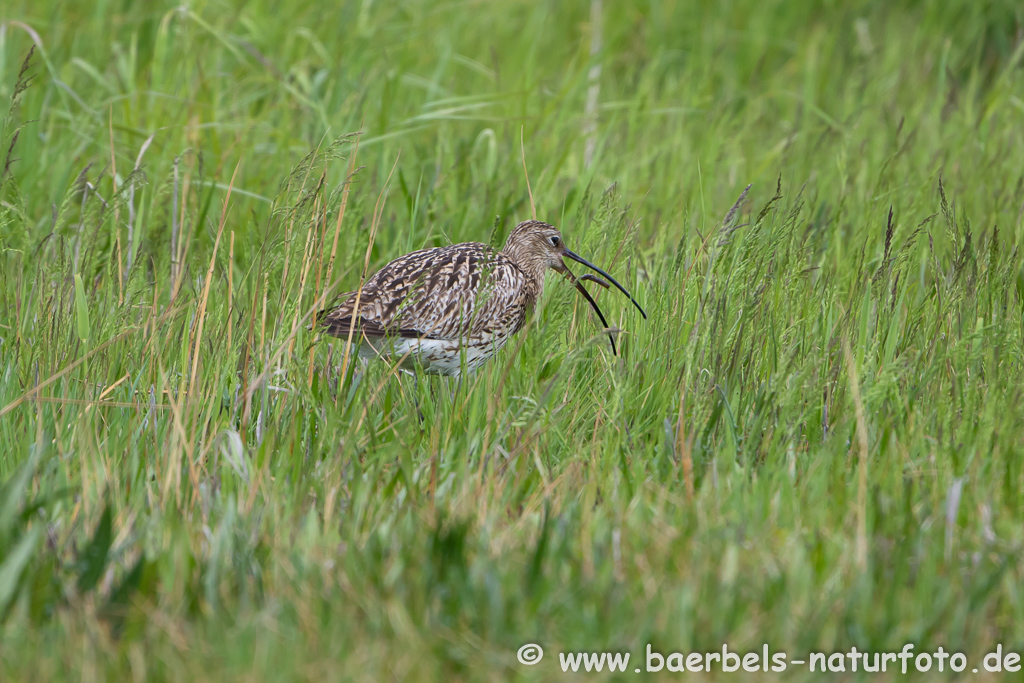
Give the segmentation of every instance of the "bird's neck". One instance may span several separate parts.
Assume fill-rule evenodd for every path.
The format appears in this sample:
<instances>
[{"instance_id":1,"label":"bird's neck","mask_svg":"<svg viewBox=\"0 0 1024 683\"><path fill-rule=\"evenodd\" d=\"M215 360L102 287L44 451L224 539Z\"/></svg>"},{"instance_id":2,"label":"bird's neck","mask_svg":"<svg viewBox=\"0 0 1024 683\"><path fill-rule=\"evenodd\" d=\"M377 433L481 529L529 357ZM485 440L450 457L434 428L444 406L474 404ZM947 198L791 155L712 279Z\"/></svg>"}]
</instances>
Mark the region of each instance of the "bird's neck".
<instances>
[{"instance_id":1,"label":"bird's neck","mask_svg":"<svg viewBox=\"0 0 1024 683\"><path fill-rule=\"evenodd\" d=\"M548 267L542 259L530 254L528 250L520 248L518 244L508 242L502 252L527 276L527 294L530 305L534 304L542 295L545 277Z\"/></svg>"}]
</instances>

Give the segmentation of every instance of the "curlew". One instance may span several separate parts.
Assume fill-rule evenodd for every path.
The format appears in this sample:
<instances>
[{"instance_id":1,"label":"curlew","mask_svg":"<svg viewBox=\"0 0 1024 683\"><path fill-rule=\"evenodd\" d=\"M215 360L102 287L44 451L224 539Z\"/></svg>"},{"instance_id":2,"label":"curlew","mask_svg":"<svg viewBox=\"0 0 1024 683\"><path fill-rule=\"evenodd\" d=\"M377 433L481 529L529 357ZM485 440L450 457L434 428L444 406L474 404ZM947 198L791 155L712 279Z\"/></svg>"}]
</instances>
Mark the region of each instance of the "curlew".
<instances>
[{"instance_id":1,"label":"curlew","mask_svg":"<svg viewBox=\"0 0 1024 683\"><path fill-rule=\"evenodd\" d=\"M509 236L501 252L481 243L472 242L415 251L392 261L370 278L360 290L341 295L342 303L317 315L321 329L330 335L346 339L351 336L361 357L399 360L404 369L418 368L429 374L460 376L463 370L474 371L498 352L522 327L531 308L541 297L548 268L565 275L588 301L607 330L608 324L596 303L579 280L588 279L608 289L608 282L589 274L578 279L566 268L565 257L595 270L625 294L646 319L646 313L624 287L603 270L567 249L558 230L546 223L534 220L520 223ZM609 331L614 354L614 339Z\"/></svg>"}]
</instances>

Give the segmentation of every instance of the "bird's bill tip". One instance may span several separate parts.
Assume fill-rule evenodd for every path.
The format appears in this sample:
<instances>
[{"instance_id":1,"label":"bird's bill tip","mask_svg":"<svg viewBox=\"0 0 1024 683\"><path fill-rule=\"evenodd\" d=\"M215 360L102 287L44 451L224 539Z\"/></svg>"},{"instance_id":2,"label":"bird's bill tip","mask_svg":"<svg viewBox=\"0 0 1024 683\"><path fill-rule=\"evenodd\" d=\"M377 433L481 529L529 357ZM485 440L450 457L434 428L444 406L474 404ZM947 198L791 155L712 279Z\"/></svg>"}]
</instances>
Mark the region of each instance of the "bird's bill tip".
<instances>
[{"instance_id":1,"label":"bird's bill tip","mask_svg":"<svg viewBox=\"0 0 1024 683\"><path fill-rule=\"evenodd\" d=\"M609 274L602 269L566 248L564 250L563 255L595 271L612 283L617 288L628 297L633 304L641 313L645 320L648 317L645 311L628 291L617 281Z\"/></svg>"},{"instance_id":2,"label":"bird's bill tip","mask_svg":"<svg viewBox=\"0 0 1024 683\"><path fill-rule=\"evenodd\" d=\"M601 310L594 299L576 278L568 268L564 266L559 270L575 287L584 297L588 302L599 318L607 333L610 341L613 355L618 356L614 337L610 330L609 326Z\"/></svg>"}]
</instances>

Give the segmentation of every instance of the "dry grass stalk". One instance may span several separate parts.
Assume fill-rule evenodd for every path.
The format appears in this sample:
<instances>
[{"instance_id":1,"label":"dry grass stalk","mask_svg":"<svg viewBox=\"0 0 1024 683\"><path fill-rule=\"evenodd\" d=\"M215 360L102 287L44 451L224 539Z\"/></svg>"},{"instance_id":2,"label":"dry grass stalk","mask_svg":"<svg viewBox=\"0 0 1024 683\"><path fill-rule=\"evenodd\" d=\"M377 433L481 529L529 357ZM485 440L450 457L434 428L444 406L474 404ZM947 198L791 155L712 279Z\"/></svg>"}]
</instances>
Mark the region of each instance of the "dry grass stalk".
<instances>
[{"instance_id":1,"label":"dry grass stalk","mask_svg":"<svg viewBox=\"0 0 1024 683\"><path fill-rule=\"evenodd\" d=\"M195 340L192 346L192 365L188 395L193 395L197 373L207 305L220 241L223 234L230 198L241 162L241 158L236 166L229 184L222 209L222 213L212 253L204 284L203 292L197 314L197 322Z\"/></svg>"}]
</instances>

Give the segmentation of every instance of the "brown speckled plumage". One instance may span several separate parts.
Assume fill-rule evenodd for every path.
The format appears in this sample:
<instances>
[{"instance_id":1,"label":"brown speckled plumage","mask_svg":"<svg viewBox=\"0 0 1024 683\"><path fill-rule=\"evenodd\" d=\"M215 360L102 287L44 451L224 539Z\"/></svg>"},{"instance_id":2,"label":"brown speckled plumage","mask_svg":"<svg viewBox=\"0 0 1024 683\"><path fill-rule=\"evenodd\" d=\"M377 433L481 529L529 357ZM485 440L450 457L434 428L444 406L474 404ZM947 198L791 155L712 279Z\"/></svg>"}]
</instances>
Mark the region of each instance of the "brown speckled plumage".
<instances>
[{"instance_id":1,"label":"brown speckled plumage","mask_svg":"<svg viewBox=\"0 0 1024 683\"><path fill-rule=\"evenodd\" d=\"M563 255L585 263L566 249L556 228L540 221L527 221L514 228L501 253L481 243L472 242L415 251L390 262L367 281L361 291L342 295L342 303L320 316L321 329L330 335L346 339L351 333L362 357L382 356L402 359L407 367L419 366L428 373L460 375L463 360L471 372L491 357L522 327L529 311L542 294L546 270L551 267L574 280L562 260ZM590 297L576 281L576 285L598 310Z\"/></svg>"}]
</instances>

